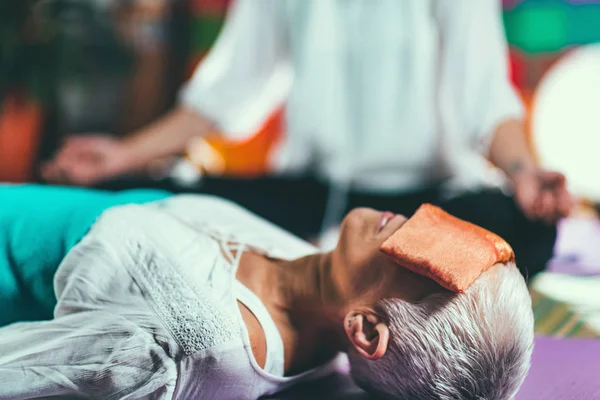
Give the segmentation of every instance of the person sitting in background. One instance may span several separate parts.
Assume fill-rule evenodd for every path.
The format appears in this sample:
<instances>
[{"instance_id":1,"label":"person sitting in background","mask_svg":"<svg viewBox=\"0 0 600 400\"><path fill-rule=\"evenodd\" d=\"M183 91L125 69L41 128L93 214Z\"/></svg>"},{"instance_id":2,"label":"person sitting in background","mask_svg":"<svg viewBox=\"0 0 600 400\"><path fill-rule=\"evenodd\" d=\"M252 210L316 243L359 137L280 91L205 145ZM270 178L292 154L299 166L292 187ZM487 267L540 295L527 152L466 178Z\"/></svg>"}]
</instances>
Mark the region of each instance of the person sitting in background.
<instances>
[{"instance_id":1,"label":"person sitting in background","mask_svg":"<svg viewBox=\"0 0 600 400\"><path fill-rule=\"evenodd\" d=\"M355 207L367 206L410 215L424 202L433 203L455 215L498 234L511 242L524 275L530 276L542 270L552 255L556 234L555 221L569 213L573 205L562 174L541 168L530 152L524 131L523 108L508 79L505 41L498 0L458 1L385 0L377 1L236 0L217 43L181 93L181 105L155 123L121 140L95 134L71 138L42 171L46 180L91 186L135 170L162 156L181 153L191 139L217 130L227 132L241 119L261 119L285 99L287 116L286 138L273 152L273 176L253 180L205 178L198 191L227 197L300 236L311 238L339 222L342 215ZM489 177L490 167L482 155L502 171L515 192L506 195Z\"/></svg>"},{"instance_id":2,"label":"person sitting in background","mask_svg":"<svg viewBox=\"0 0 600 400\"><path fill-rule=\"evenodd\" d=\"M526 283L513 263L497 264L481 275L464 293L449 292L431 280L401 267L380 251L381 244L404 225L406 218L365 208L354 209L343 220L338 246L332 252L320 253L316 248L232 203L213 196L182 195L143 205L123 205L106 210L82 240L68 253L54 274L57 304L51 321L13 323L0 329L0 397L14 400L35 397L151 398L156 399L254 399L332 372L341 352L347 352L353 379L366 390L393 399L510 399L515 395L529 368L533 345L533 317Z\"/></svg>"}]
</instances>

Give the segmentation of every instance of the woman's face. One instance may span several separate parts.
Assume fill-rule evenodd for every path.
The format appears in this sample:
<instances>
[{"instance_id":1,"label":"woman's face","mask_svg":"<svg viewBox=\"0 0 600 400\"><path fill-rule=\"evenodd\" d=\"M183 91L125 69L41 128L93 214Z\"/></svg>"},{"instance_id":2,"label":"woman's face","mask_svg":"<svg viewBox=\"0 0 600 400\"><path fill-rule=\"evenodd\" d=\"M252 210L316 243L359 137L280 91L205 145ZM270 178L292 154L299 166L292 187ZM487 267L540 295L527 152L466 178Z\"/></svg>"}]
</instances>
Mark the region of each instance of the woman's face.
<instances>
[{"instance_id":1,"label":"woman's face","mask_svg":"<svg viewBox=\"0 0 600 400\"><path fill-rule=\"evenodd\" d=\"M338 245L338 249L341 254L347 263L352 264L391 262L392 261L380 252L381 245L407 221L406 217L388 212L383 212L368 208L356 208L346 215L342 223Z\"/></svg>"},{"instance_id":2,"label":"woman's face","mask_svg":"<svg viewBox=\"0 0 600 400\"><path fill-rule=\"evenodd\" d=\"M381 245L407 221L406 217L388 212L383 212L368 208L358 208L351 211L345 218L342 223L339 242L333 253L333 260L340 265L340 269L348 274L356 292L371 294L382 294L386 297L396 297L408 300L417 300L438 289L439 285L429 279L416 274L397 264L380 250Z\"/></svg>"}]
</instances>

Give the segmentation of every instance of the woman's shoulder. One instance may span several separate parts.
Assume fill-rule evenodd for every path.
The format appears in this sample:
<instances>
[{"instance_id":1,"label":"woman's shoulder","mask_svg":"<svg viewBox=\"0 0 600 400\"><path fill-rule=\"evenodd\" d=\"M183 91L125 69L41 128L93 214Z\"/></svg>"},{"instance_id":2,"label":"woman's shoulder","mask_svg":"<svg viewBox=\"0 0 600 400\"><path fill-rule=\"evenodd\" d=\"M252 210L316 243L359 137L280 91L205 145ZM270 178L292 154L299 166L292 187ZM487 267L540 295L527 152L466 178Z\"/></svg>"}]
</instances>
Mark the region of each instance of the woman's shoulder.
<instances>
[{"instance_id":1,"label":"woman's shoulder","mask_svg":"<svg viewBox=\"0 0 600 400\"><path fill-rule=\"evenodd\" d=\"M132 204L112 208L101 215L83 243L92 244L101 243L120 264L142 289L143 297L152 304L152 308L166 326L188 356L222 344L241 344L239 327L230 306L221 300L230 292L225 282L232 277L227 269L215 268L220 255L219 247L211 237L200 234L159 208Z\"/></svg>"},{"instance_id":2,"label":"woman's shoulder","mask_svg":"<svg viewBox=\"0 0 600 400\"><path fill-rule=\"evenodd\" d=\"M159 209L138 204L127 204L113 207L103 212L94 223L82 242L89 245L102 247L121 260L134 260L139 258L158 259L166 258L183 262L187 261L186 254L190 251L183 251L192 244L205 247L211 243L212 239L206 235L201 235Z\"/></svg>"},{"instance_id":3,"label":"woman's shoulder","mask_svg":"<svg viewBox=\"0 0 600 400\"><path fill-rule=\"evenodd\" d=\"M189 224L215 232L234 241L239 241L266 251L272 256L282 258L296 258L317 252L317 248L287 231L231 201L216 196L204 195L178 195L168 199L149 204L148 207L161 208Z\"/></svg>"}]
</instances>

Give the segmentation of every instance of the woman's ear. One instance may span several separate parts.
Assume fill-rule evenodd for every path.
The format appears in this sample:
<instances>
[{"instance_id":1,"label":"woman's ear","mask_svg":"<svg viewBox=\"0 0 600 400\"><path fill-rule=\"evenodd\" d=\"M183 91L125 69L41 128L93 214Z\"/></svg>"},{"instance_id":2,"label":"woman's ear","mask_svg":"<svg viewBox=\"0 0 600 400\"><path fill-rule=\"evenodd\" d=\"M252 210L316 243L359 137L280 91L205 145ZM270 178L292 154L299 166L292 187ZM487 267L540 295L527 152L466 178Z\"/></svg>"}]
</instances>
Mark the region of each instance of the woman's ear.
<instances>
[{"instance_id":1,"label":"woman's ear","mask_svg":"<svg viewBox=\"0 0 600 400\"><path fill-rule=\"evenodd\" d=\"M387 350L389 339L389 329L386 323L372 310L361 310L359 311L352 311L348 313L344 320L344 328L351 344L360 355L369 360L377 360L383 357Z\"/></svg>"}]
</instances>

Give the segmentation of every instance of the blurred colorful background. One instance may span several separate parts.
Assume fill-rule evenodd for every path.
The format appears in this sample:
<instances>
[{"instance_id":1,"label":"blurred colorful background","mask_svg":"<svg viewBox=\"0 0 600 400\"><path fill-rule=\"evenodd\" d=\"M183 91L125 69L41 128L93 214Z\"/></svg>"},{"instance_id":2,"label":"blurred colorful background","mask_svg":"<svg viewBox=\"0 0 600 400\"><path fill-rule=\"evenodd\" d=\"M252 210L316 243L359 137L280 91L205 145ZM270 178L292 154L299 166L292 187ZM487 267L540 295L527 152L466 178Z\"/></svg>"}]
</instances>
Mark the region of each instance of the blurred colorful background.
<instances>
[{"instance_id":1,"label":"blurred colorful background","mask_svg":"<svg viewBox=\"0 0 600 400\"><path fill-rule=\"evenodd\" d=\"M0 122L0 180L19 181L36 179L36 164L54 152L64 135L74 132L112 132L123 135L153 120L166 111L176 101L178 89L206 54L221 29L230 0L98 0L86 2L75 0L12 0L0 6L0 18L4 22L0 31L0 41L12 43L14 58L0 55L0 72L9 79L0 80L0 99L2 106ZM552 66L573 48L592 43L600 43L600 0L503 0L504 23L510 48L511 78L529 109L539 82ZM229 143L214 139L209 147L225 165L220 165L218 171L237 175L260 174L265 167L265 157L256 155L268 152L269 146L280 133L281 115L275 115L256 136L242 143ZM45 26L38 21L24 20L23 9L36 2L38 6L53 4L40 14L52 12L55 20L61 21L61 26ZM14 42L16 23L22 23L27 31ZM8 135L16 130L21 131L19 135Z\"/></svg>"},{"instance_id":2,"label":"blurred colorful background","mask_svg":"<svg viewBox=\"0 0 600 400\"><path fill-rule=\"evenodd\" d=\"M556 61L567 51L578 46L593 43L600 42L600 1L594 0L526 0L522 1L504 0L504 21L507 38L510 45L510 58L513 82L522 92L526 100L530 99L533 92L541 78Z\"/></svg>"}]
</instances>

